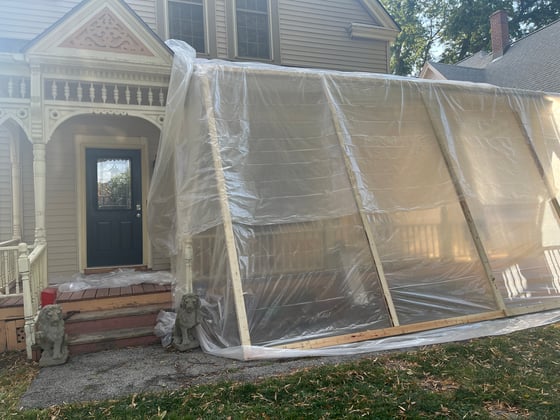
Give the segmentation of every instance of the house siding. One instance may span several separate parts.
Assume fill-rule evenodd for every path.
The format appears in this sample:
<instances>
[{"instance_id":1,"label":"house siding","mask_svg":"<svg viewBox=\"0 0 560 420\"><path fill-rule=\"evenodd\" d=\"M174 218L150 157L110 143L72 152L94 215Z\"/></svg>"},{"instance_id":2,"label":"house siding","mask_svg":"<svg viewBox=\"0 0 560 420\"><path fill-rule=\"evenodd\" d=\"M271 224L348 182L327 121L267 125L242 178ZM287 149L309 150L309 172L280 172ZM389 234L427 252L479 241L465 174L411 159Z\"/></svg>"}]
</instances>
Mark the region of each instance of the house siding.
<instances>
[{"instance_id":1,"label":"house siding","mask_svg":"<svg viewBox=\"0 0 560 420\"><path fill-rule=\"evenodd\" d=\"M12 238L12 196L11 173L10 144L10 132L4 127L0 127L0 242L8 240Z\"/></svg>"},{"instance_id":2,"label":"house siding","mask_svg":"<svg viewBox=\"0 0 560 420\"><path fill-rule=\"evenodd\" d=\"M0 13L0 38L31 40L51 26L80 2L80 0L28 0L24 1L16 0L2 0L2 13ZM127 0L126 2L155 32L156 28L156 4L154 0Z\"/></svg>"},{"instance_id":3,"label":"house siding","mask_svg":"<svg viewBox=\"0 0 560 420\"><path fill-rule=\"evenodd\" d=\"M280 51L282 65L312 67L387 73L387 43L382 41L360 40L352 40L348 34L347 29L350 23L361 23L379 25L356 0L309 0L305 2L294 0L279 1ZM313 19L308 18L313 15Z\"/></svg>"},{"instance_id":4,"label":"house siding","mask_svg":"<svg viewBox=\"0 0 560 420\"><path fill-rule=\"evenodd\" d=\"M19 145L20 149L20 164L22 169L21 176L22 200L22 237L23 241L30 244L34 242L35 226L34 188L33 165L33 147L30 141L23 137L21 137Z\"/></svg>"},{"instance_id":5,"label":"house siding","mask_svg":"<svg viewBox=\"0 0 560 420\"><path fill-rule=\"evenodd\" d=\"M48 247L48 260L49 282L57 281L59 276L68 277L78 272L78 264L77 211L75 151L74 142L66 140L61 136L55 136L47 145L46 220L46 231Z\"/></svg>"}]
</instances>

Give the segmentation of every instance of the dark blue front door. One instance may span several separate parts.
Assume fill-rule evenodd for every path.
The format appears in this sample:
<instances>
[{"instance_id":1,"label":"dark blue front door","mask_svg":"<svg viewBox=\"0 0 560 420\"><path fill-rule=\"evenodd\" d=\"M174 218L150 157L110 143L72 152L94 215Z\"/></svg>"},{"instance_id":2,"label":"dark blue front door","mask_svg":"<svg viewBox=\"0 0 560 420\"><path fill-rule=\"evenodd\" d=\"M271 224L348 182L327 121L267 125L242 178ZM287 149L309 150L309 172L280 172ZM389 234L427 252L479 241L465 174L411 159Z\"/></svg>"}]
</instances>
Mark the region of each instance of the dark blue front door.
<instances>
[{"instance_id":1,"label":"dark blue front door","mask_svg":"<svg viewBox=\"0 0 560 420\"><path fill-rule=\"evenodd\" d=\"M140 150L105 149L86 149L87 245L87 267L96 267L134 265L142 264L142 211Z\"/></svg>"}]
</instances>

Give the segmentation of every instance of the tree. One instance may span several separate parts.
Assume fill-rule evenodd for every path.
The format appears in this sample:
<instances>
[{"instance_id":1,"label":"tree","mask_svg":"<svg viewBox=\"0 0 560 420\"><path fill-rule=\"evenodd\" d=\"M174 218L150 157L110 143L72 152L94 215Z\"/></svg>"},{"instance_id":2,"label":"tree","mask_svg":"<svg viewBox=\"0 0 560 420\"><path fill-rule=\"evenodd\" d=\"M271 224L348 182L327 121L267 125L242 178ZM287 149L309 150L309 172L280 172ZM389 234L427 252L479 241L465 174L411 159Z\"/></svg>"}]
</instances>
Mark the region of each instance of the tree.
<instances>
[{"instance_id":1,"label":"tree","mask_svg":"<svg viewBox=\"0 0 560 420\"><path fill-rule=\"evenodd\" d=\"M514 29L511 33L516 39L546 25L560 18L560 0L518 0L514 2L515 12L512 16L511 24Z\"/></svg>"},{"instance_id":2,"label":"tree","mask_svg":"<svg viewBox=\"0 0 560 420\"><path fill-rule=\"evenodd\" d=\"M392 47L392 54L390 66L392 74L404 75L417 74L427 60L431 58L430 52L433 46L439 39L441 33L442 21L445 17L445 13L441 13L441 7L446 8L447 0L387 0L386 4L387 10L401 27L401 31Z\"/></svg>"},{"instance_id":3,"label":"tree","mask_svg":"<svg viewBox=\"0 0 560 420\"><path fill-rule=\"evenodd\" d=\"M489 16L497 10L505 10L511 15L513 10L512 9L511 1L497 0L448 0L448 15L442 29L442 35L441 39L445 48L442 55L442 61L448 63L454 63L463 59L481 50L489 50L491 45Z\"/></svg>"},{"instance_id":4,"label":"tree","mask_svg":"<svg viewBox=\"0 0 560 420\"><path fill-rule=\"evenodd\" d=\"M510 36L515 40L530 32L554 21L560 17L560 0L421 0L417 1L405 0L382 0L386 8L403 30L392 46L391 73L405 75L417 74L426 61L434 59L437 51L442 62L455 63L481 50L491 50L490 26L489 18L492 13L498 10L506 10L511 19L510 24Z\"/></svg>"}]
</instances>

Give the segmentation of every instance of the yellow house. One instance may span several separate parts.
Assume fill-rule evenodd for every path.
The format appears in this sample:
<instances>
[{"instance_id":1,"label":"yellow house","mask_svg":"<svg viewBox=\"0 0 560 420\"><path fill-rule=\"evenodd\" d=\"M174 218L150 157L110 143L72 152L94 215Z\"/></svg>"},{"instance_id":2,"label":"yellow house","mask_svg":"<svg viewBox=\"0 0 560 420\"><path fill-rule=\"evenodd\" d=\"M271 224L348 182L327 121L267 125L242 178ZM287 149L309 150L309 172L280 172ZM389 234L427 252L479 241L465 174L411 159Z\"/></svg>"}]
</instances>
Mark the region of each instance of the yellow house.
<instances>
[{"instance_id":1,"label":"yellow house","mask_svg":"<svg viewBox=\"0 0 560 420\"><path fill-rule=\"evenodd\" d=\"M255 61L290 66L387 73L390 45L399 28L377 0L346 0L338 2L270 0L247 1L205 0L92 0L3 1L0 26L0 293L18 309L0 310L6 320L0 329L0 350L27 347L29 353L33 340L33 318L38 310L40 291L49 285L67 282L77 273L90 273L118 267L131 267L153 270L169 270L171 261L151 245L144 213L148 189L156 158L165 112L173 53L163 42L169 38L183 39L195 47L199 57L243 61Z\"/></svg>"}]
</instances>

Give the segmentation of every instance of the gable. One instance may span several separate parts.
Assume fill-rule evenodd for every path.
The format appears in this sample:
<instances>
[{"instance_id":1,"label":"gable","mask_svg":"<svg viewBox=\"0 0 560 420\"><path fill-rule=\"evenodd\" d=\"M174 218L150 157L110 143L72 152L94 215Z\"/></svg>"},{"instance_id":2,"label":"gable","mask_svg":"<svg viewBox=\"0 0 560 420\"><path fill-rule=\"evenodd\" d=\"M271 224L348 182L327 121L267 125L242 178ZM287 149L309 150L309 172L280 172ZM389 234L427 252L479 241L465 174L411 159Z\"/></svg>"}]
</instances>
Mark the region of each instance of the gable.
<instances>
[{"instance_id":1,"label":"gable","mask_svg":"<svg viewBox=\"0 0 560 420\"><path fill-rule=\"evenodd\" d=\"M349 33L353 39L363 39L387 41L393 42L400 31L400 28L380 2L376 0L355 0L363 6L373 21L374 23L351 22L349 29Z\"/></svg>"},{"instance_id":2,"label":"gable","mask_svg":"<svg viewBox=\"0 0 560 420\"><path fill-rule=\"evenodd\" d=\"M51 59L58 61L69 59L75 61L112 62L147 65L161 65L170 66L172 58L172 53L157 35L121 0L85 0L30 43L26 49L26 54L31 57L40 57L45 60Z\"/></svg>"}]
</instances>

